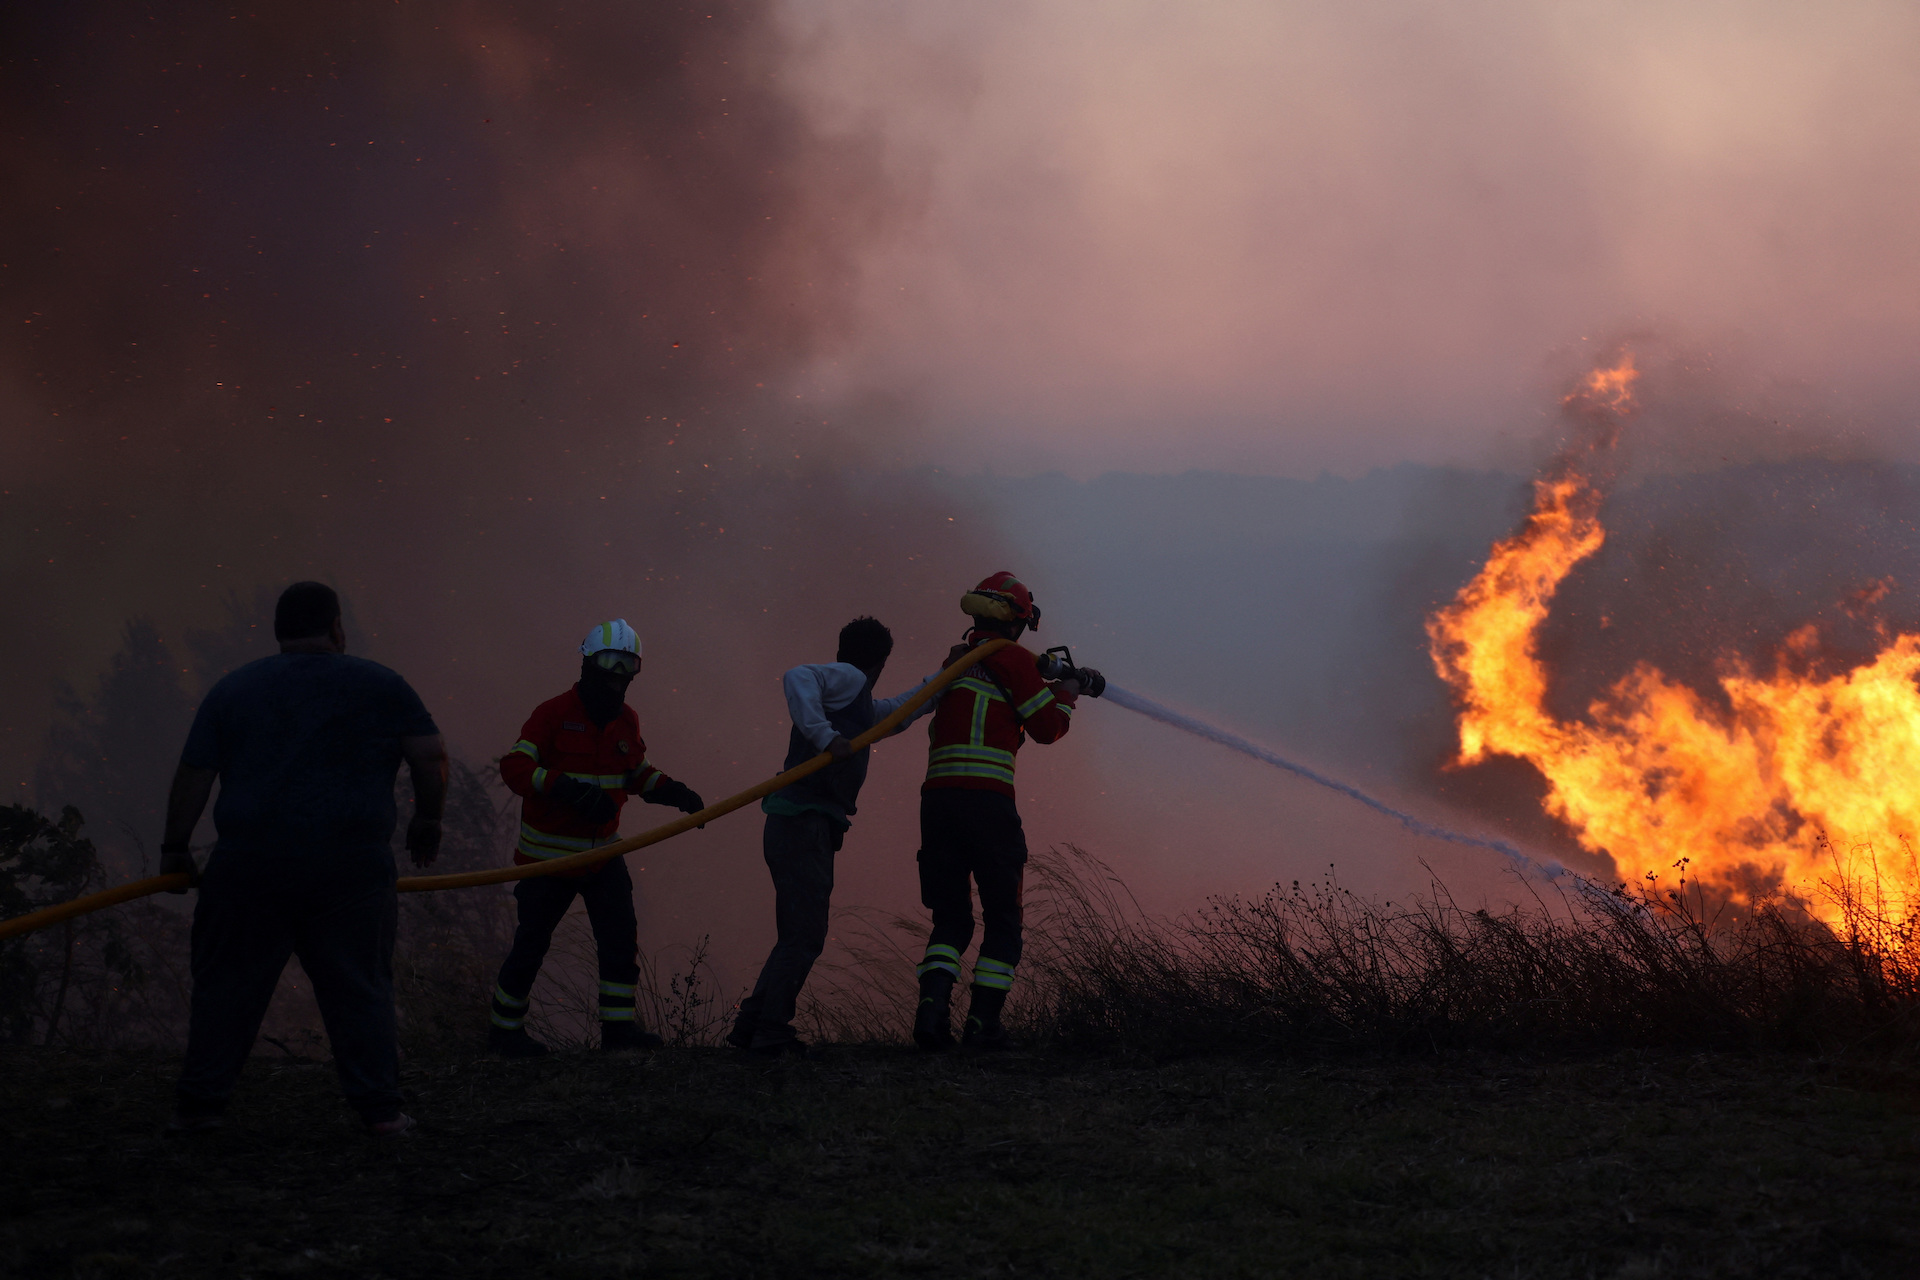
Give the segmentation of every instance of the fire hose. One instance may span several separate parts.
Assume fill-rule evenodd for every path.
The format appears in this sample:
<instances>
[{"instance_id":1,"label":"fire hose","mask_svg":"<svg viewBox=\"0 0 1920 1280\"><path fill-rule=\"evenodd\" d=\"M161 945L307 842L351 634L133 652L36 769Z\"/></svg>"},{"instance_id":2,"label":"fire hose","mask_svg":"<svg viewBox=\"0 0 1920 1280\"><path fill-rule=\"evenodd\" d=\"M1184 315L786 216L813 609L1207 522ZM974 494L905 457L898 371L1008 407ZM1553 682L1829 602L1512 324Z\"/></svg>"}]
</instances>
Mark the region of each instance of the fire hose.
<instances>
[{"instance_id":1,"label":"fire hose","mask_svg":"<svg viewBox=\"0 0 1920 1280\"><path fill-rule=\"evenodd\" d=\"M799 765L701 810L618 842L548 861L461 873L400 877L395 888L402 893L448 890L509 882L586 868L661 842L751 804L829 765L835 757L824 751ZM191 887L192 878L182 872L145 878L0 922L0 941L29 933L72 918L148 896ZM1012 643L1004 638L984 642L941 671L897 709L851 741L852 750L863 750L899 729L917 711L980 660Z\"/></svg>"}]
</instances>

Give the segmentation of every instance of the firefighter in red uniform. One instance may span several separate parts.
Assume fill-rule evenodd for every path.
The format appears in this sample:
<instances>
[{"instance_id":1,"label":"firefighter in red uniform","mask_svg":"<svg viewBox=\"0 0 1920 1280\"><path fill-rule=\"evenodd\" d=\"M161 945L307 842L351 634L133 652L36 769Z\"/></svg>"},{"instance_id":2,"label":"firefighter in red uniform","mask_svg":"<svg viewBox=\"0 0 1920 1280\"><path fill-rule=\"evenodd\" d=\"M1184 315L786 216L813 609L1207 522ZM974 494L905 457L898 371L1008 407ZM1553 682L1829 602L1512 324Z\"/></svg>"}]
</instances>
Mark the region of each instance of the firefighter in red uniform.
<instances>
[{"instance_id":1,"label":"firefighter in red uniform","mask_svg":"<svg viewBox=\"0 0 1920 1280\"><path fill-rule=\"evenodd\" d=\"M641 642L623 619L597 625L582 644L580 679L572 689L539 705L523 726L520 739L501 761L501 774L509 789L524 798L515 863L524 864L565 856L614 842L627 795L693 813L705 807L699 795L650 764L634 711L624 703L626 690L641 666ZM517 883L518 927L492 996L490 1048L507 1057L533 1057L548 1050L524 1030L528 996L555 929L577 895L583 898L595 939L599 971L599 1014L603 1049L651 1048L661 1041L636 1023L637 931L632 881L624 859L616 857L586 870L525 879Z\"/></svg>"},{"instance_id":2,"label":"firefighter in red uniform","mask_svg":"<svg viewBox=\"0 0 1920 1280\"><path fill-rule=\"evenodd\" d=\"M1046 745L1065 736L1080 688L1074 679L1049 684L1036 670L1036 655L1015 643L990 655L943 691L932 719L929 765L921 796L921 848L918 856L922 901L932 914L933 928L919 970L920 998L912 1036L921 1048L935 1051L953 1046L950 1003L962 956L974 933L973 886L978 888L985 931L975 963L962 1044L977 1049L1005 1048L1009 1040L1000 1018L1022 950L1022 889L1027 850L1014 790L1014 757L1025 737ZM994 573L961 599L961 609L975 619L963 642L947 658L950 664L976 645L995 638L1018 639L1029 626L1037 630L1040 614L1027 588L1009 572Z\"/></svg>"}]
</instances>

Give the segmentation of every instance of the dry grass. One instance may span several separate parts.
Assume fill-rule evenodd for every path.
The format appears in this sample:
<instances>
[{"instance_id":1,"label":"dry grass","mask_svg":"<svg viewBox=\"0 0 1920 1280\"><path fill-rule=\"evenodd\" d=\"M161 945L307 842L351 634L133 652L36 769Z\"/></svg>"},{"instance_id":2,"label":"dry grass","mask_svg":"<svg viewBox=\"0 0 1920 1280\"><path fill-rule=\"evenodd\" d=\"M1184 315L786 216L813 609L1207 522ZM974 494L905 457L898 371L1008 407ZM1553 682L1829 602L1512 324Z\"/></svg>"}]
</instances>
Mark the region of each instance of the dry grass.
<instances>
[{"instance_id":1,"label":"dry grass","mask_svg":"<svg viewBox=\"0 0 1920 1280\"><path fill-rule=\"evenodd\" d=\"M1333 883L1277 889L1257 899L1218 898L1194 915L1170 922L1148 921L1098 860L1072 847L1035 863L1038 927L1022 973L1028 981L1023 1015L1032 1033L1069 1047L1149 1052L1252 1047L1312 1052L1459 1048L1600 1051L1624 1048L1817 1050L1912 1055L1920 1046L1920 951L1911 946L1912 915L1842 884L1835 891L1848 924L1835 931L1781 898L1735 913L1692 886L1599 887L1588 883L1500 912L1465 908L1437 884L1427 896L1402 904L1361 899Z\"/></svg>"}]
</instances>

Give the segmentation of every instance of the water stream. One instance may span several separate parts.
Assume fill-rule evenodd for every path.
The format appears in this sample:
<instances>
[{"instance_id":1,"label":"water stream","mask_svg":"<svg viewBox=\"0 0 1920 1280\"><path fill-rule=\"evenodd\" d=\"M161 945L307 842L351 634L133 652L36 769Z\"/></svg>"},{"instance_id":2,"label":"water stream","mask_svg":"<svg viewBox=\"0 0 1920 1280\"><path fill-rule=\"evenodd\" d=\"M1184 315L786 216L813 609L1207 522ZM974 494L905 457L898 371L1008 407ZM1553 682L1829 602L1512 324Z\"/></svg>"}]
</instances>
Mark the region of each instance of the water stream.
<instances>
[{"instance_id":1,"label":"water stream","mask_svg":"<svg viewBox=\"0 0 1920 1280\"><path fill-rule=\"evenodd\" d=\"M1294 761L1288 760L1270 749L1221 728L1172 709L1108 681L1102 699L1286 771L1318 785L1337 792L1392 819L1416 834L1444 841L1491 850L1504 855L1518 870L1555 879L1568 873L1559 862L1541 863L1507 841L1453 831L1436 825L1375 798L1354 787Z\"/></svg>"}]
</instances>

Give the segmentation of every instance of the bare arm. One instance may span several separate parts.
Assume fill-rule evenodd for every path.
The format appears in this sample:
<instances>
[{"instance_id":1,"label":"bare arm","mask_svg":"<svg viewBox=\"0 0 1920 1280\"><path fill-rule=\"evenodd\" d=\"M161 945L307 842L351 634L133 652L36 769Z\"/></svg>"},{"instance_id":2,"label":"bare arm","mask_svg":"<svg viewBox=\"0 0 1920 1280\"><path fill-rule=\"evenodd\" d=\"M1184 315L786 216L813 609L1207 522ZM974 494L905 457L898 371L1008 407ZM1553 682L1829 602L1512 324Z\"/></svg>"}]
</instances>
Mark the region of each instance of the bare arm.
<instances>
[{"instance_id":1,"label":"bare arm","mask_svg":"<svg viewBox=\"0 0 1920 1280\"><path fill-rule=\"evenodd\" d=\"M159 870L161 874L184 873L197 882L197 872L188 849L192 834L209 801L218 773L216 769L198 768L183 764L178 767L169 791ZM171 891L184 894L185 888Z\"/></svg>"},{"instance_id":2,"label":"bare arm","mask_svg":"<svg viewBox=\"0 0 1920 1280\"><path fill-rule=\"evenodd\" d=\"M414 799L414 815L409 825L406 844L415 865L421 867L429 866L438 856L441 839L441 825L448 785L449 763L442 735L433 735L401 738L401 749L409 770Z\"/></svg>"}]
</instances>

